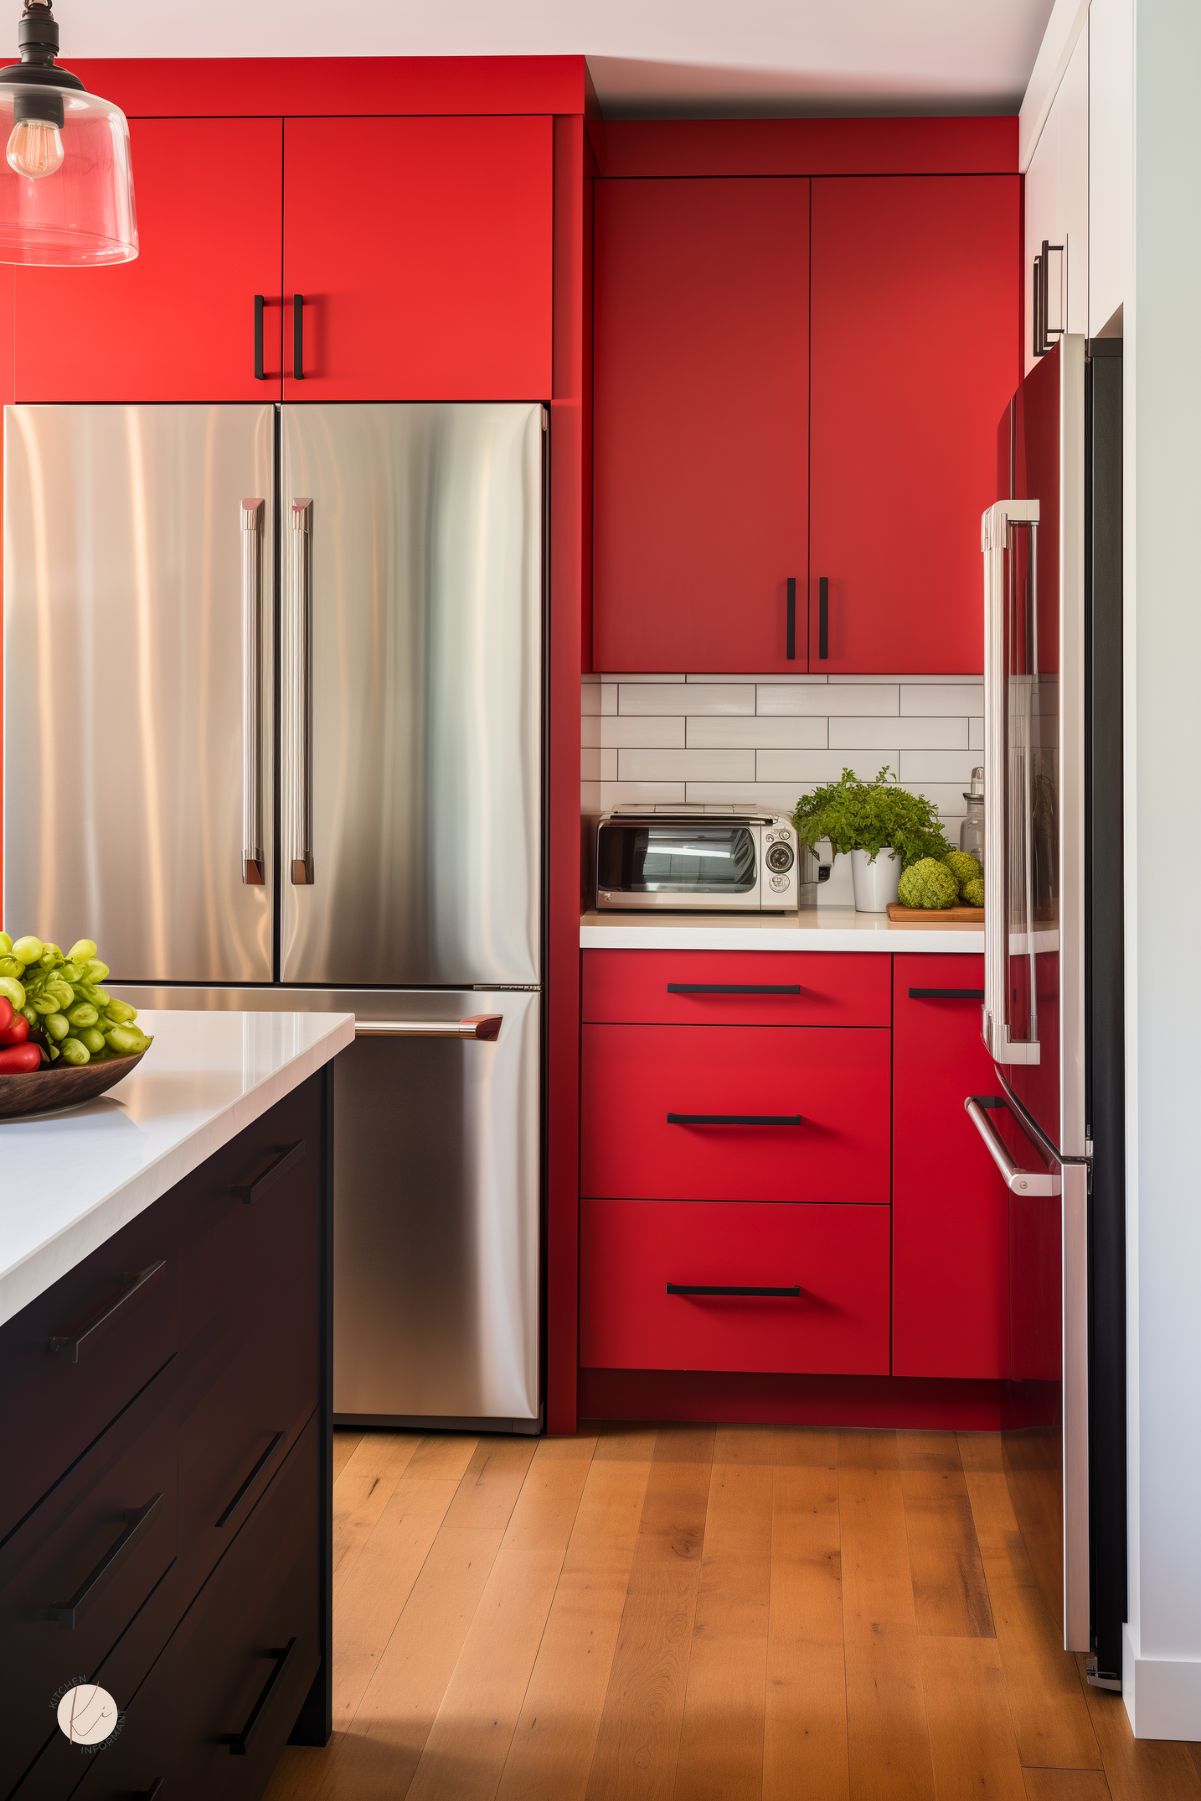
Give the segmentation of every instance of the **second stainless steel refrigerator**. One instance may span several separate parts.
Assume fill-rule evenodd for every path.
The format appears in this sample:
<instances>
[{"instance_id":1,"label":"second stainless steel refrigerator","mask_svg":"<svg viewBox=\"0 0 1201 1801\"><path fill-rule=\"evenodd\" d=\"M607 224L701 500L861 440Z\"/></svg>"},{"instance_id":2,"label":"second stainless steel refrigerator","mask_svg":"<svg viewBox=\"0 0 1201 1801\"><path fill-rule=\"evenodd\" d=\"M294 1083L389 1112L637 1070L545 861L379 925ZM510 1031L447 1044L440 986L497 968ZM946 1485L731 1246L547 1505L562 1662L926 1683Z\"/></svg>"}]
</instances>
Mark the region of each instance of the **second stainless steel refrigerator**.
<instances>
[{"instance_id":1,"label":"second stainless steel refrigerator","mask_svg":"<svg viewBox=\"0 0 1201 1801\"><path fill-rule=\"evenodd\" d=\"M539 1421L544 411L538 404L370 405L11 407L5 422L5 698L4 919L65 943L85 932L101 943L116 982L147 1005L354 1009L361 1035L336 1084L335 1411L344 1418L491 1423L532 1430Z\"/></svg>"}]
</instances>

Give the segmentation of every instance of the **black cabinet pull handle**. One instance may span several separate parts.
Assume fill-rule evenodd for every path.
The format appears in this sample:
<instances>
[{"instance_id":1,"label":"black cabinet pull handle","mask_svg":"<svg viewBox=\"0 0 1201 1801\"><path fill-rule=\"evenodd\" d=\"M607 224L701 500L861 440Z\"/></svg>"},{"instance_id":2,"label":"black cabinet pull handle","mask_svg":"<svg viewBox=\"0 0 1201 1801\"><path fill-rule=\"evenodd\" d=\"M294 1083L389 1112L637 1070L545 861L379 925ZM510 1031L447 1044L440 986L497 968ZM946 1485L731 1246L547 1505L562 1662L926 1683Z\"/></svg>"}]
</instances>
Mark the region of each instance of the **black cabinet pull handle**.
<instances>
[{"instance_id":1,"label":"black cabinet pull handle","mask_svg":"<svg viewBox=\"0 0 1201 1801\"><path fill-rule=\"evenodd\" d=\"M668 994L724 995L761 995L800 996L801 984L767 984L677 983L669 982L666 986Z\"/></svg>"},{"instance_id":2,"label":"black cabinet pull handle","mask_svg":"<svg viewBox=\"0 0 1201 1801\"><path fill-rule=\"evenodd\" d=\"M819 580L819 611L818 654L820 659L827 659L829 652L829 578L823 575Z\"/></svg>"},{"instance_id":3,"label":"black cabinet pull handle","mask_svg":"<svg viewBox=\"0 0 1201 1801\"><path fill-rule=\"evenodd\" d=\"M283 1430L276 1432L215 1522L217 1528L224 1527L277 1449L284 1436Z\"/></svg>"},{"instance_id":4,"label":"black cabinet pull handle","mask_svg":"<svg viewBox=\"0 0 1201 1801\"><path fill-rule=\"evenodd\" d=\"M50 1338L49 1347L52 1352L66 1355L69 1362L78 1364L81 1354L96 1338L120 1310L157 1278L166 1267L166 1259L161 1259L125 1279L126 1285L115 1299L74 1334L55 1335Z\"/></svg>"},{"instance_id":5,"label":"black cabinet pull handle","mask_svg":"<svg viewBox=\"0 0 1201 1801\"><path fill-rule=\"evenodd\" d=\"M148 1789L138 1792L132 1801L157 1801L164 1789L164 1777L157 1777Z\"/></svg>"},{"instance_id":6,"label":"black cabinet pull handle","mask_svg":"<svg viewBox=\"0 0 1201 1801\"><path fill-rule=\"evenodd\" d=\"M728 1114L683 1114L669 1111L666 1115L666 1124L682 1126L740 1126L763 1127L798 1127L803 1123L801 1114L779 1115Z\"/></svg>"},{"instance_id":7,"label":"black cabinet pull handle","mask_svg":"<svg viewBox=\"0 0 1201 1801\"><path fill-rule=\"evenodd\" d=\"M727 1297L798 1298L802 1292L799 1284L784 1286L740 1285L713 1285L679 1284L667 1281L664 1292L672 1296Z\"/></svg>"},{"instance_id":8,"label":"black cabinet pull handle","mask_svg":"<svg viewBox=\"0 0 1201 1801\"><path fill-rule=\"evenodd\" d=\"M265 296L257 293L254 297L254 378L260 382L266 379L264 365L264 330Z\"/></svg>"},{"instance_id":9,"label":"black cabinet pull handle","mask_svg":"<svg viewBox=\"0 0 1201 1801\"><path fill-rule=\"evenodd\" d=\"M227 1746L231 1755L245 1755L249 1752L252 1734L276 1684L296 1647L297 1637L292 1637L284 1647L270 1650L265 1654L273 1661L273 1666L240 1732L219 1735L217 1742Z\"/></svg>"},{"instance_id":10,"label":"black cabinet pull handle","mask_svg":"<svg viewBox=\"0 0 1201 1801\"><path fill-rule=\"evenodd\" d=\"M791 575L787 578L786 627L786 658L795 661L796 653L796 613L797 579Z\"/></svg>"},{"instance_id":11,"label":"black cabinet pull handle","mask_svg":"<svg viewBox=\"0 0 1201 1801\"><path fill-rule=\"evenodd\" d=\"M305 379L304 364L304 296L296 292L293 297L293 377L297 380Z\"/></svg>"},{"instance_id":12,"label":"black cabinet pull handle","mask_svg":"<svg viewBox=\"0 0 1201 1801\"><path fill-rule=\"evenodd\" d=\"M253 1204L304 1157L306 1147L303 1139L291 1145L277 1150L266 1165L246 1183L231 1185L229 1193L235 1198L248 1205Z\"/></svg>"},{"instance_id":13,"label":"black cabinet pull handle","mask_svg":"<svg viewBox=\"0 0 1201 1801\"><path fill-rule=\"evenodd\" d=\"M953 1000L957 999L980 1002L984 1001L984 990L973 988L940 988L910 987L907 995L911 999L926 999L933 1000L940 999Z\"/></svg>"},{"instance_id":14,"label":"black cabinet pull handle","mask_svg":"<svg viewBox=\"0 0 1201 1801\"><path fill-rule=\"evenodd\" d=\"M126 1523L122 1532L69 1601L53 1604L47 1610L51 1619L74 1630L84 1607L106 1580L122 1556L130 1547L155 1513L163 1498L161 1491L139 1509L125 1514Z\"/></svg>"}]
</instances>

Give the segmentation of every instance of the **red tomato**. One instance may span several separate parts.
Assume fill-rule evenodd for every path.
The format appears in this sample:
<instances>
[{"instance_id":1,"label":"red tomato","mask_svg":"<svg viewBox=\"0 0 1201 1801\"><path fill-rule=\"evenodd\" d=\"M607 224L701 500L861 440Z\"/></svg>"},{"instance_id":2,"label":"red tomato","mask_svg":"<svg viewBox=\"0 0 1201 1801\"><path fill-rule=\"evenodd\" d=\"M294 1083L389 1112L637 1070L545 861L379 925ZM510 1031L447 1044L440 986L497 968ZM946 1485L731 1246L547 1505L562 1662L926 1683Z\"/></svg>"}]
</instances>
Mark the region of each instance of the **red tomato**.
<instances>
[{"instance_id":1,"label":"red tomato","mask_svg":"<svg viewBox=\"0 0 1201 1801\"><path fill-rule=\"evenodd\" d=\"M0 1034L4 1033L10 1025L13 1017L13 1009L11 1003L6 997L0 996Z\"/></svg>"},{"instance_id":2,"label":"red tomato","mask_svg":"<svg viewBox=\"0 0 1201 1801\"><path fill-rule=\"evenodd\" d=\"M28 1021L23 1014L16 1014L10 1020L6 1027L0 1030L0 1047L23 1044L27 1041L30 1029Z\"/></svg>"},{"instance_id":3,"label":"red tomato","mask_svg":"<svg viewBox=\"0 0 1201 1801\"><path fill-rule=\"evenodd\" d=\"M27 1042L0 1049L0 1075L29 1073L40 1068L42 1060L41 1048L35 1043Z\"/></svg>"}]
</instances>

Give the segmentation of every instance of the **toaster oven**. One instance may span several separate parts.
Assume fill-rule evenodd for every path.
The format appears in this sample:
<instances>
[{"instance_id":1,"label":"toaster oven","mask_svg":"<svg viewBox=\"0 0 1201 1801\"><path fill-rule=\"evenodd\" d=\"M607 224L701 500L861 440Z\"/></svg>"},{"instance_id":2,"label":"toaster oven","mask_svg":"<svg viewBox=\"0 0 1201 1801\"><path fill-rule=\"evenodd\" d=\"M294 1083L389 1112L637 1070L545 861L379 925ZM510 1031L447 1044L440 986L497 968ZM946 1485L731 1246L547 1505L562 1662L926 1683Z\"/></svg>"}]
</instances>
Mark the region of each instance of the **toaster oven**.
<instances>
[{"instance_id":1,"label":"toaster oven","mask_svg":"<svg viewBox=\"0 0 1201 1801\"><path fill-rule=\"evenodd\" d=\"M750 810L676 807L618 808L599 818L595 847L596 903L597 910L790 911L816 902L817 862L808 847L800 846L789 818Z\"/></svg>"}]
</instances>

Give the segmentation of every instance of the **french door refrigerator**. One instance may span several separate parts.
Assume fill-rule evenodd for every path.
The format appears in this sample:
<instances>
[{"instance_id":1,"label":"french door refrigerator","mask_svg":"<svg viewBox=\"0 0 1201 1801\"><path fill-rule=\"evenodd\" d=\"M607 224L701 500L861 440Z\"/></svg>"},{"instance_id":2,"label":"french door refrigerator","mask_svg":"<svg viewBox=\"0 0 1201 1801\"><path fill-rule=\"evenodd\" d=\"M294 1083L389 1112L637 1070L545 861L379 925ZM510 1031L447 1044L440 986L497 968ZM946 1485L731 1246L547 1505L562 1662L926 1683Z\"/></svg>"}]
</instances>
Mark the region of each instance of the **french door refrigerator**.
<instances>
[{"instance_id":1,"label":"french door refrigerator","mask_svg":"<svg viewBox=\"0 0 1201 1801\"><path fill-rule=\"evenodd\" d=\"M5 410L4 920L65 944L83 933L99 941L117 986L145 1006L354 1010L359 1038L338 1066L335 1128L335 1414L348 1419L463 1423L536 1431L540 1417L541 1023L543 820L543 408L537 404L317 405L14 406Z\"/></svg>"},{"instance_id":2,"label":"french door refrigerator","mask_svg":"<svg viewBox=\"0 0 1201 1801\"><path fill-rule=\"evenodd\" d=\"M1066 1648L1088 1654L1092 1681L1119 1686L1126 1567L1122 795L1122 342L1064 335L1022 383L1002 427L1003 497L983 514L986 763L984 1036L999 1079L996 1095L968 1097L967 1108L1009 1187L1011 1377L1005 1400L1006 1471L1030 1566L1056 1612L1062 1607Z\"/></svg>"}]
</instances>

